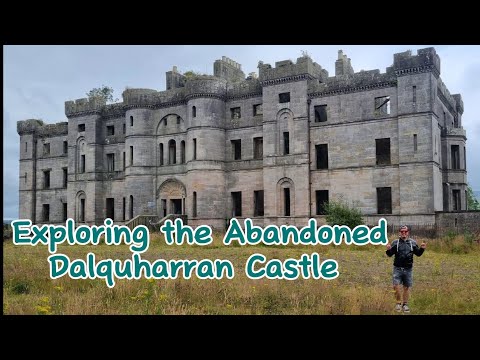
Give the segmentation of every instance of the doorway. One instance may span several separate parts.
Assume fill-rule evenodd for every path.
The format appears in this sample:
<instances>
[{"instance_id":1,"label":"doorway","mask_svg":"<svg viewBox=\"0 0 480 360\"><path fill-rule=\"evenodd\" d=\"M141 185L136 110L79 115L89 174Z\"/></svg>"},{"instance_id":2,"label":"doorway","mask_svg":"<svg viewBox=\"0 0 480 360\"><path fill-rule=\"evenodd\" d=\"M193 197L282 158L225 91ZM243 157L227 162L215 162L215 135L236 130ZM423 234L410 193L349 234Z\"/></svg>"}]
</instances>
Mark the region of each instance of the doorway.
<instances>
[{"instance_id":1,"label":"doorway","mask_svg":"<svg viewBox=\"0 0 480 360\"><path fill-rule=\"evenodd\" d=\"M171 210L173 214L182 214L182 200L180 199L171 199Z\"/></svg>"}]
</instances>

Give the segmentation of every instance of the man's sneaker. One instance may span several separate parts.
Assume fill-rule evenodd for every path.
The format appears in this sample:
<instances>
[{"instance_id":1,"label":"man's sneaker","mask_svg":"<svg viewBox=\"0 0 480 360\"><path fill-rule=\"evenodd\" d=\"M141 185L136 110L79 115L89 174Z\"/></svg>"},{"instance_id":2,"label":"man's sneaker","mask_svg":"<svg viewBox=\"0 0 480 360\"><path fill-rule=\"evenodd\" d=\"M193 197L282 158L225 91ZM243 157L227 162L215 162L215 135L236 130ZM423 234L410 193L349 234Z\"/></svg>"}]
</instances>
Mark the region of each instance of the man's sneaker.
<instances>
[{"instance_id":1,"label":"man's sneaker","mask_svg":"<svg viewBox=\"0 0 480 360\"><path fill-rule=\"evenodd\" d=\"M404 304L403 307L403 312L405 313L409 313L410 311L410 309L407 304Z\"/></svg>"},{"instance_id":2,"label":"man's sneaker","mask_svg":"<svg viewBox=\"0 0 480 360\"><path fill-rule=\"evenodd\" d=\"M395 311L400 312L402 311L402 305L399 303L397 303L395 307Z\"/></svg>"}]
</instances>

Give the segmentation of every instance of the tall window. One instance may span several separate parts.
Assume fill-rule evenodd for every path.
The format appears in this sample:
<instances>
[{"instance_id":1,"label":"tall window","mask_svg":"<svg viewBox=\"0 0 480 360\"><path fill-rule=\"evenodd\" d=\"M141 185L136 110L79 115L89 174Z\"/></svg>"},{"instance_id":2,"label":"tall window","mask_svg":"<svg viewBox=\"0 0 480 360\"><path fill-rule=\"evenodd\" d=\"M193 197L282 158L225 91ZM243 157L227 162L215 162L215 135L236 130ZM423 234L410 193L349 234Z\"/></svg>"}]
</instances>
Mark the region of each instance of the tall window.
<instances>
[{"instance_id":1,"label":"tall window","mask_svg":"<svg viewBox=\"0 0 480 360\"><path fill-rule=\"evenodd\" d=\"M263 157L263 137L255 137L257 138L253 138L254 150L254 159L262 159Z\"/></svg>"},{"instance_id":2,"label":"tall window","mask_svg":"<svg viewBox=\"0 0 480 360\"><path fill-rule=\"evenodd\" d=\"M413 137L413 142L414 152L417 152L417 134L414 134Z\"/></svg>"},{"instance_id":3,"label":"tall window","mask_svg":"<svg viewBox=\"0 0 480 360\"><path fill-rule=\"evenodd\" d=\"M264 216L264 190L257 190L259 191L254 191L254 216Z\"/></svg>"},{"instance_id":4,"label":"tall window","mask_svg":"<svg viewBox=\"0 0 480 360\"><path fill-rule=\"evenodd\" d=\"M133 116L130 116L130 126L133 126Z\"/></svg>"},{"instance_id":5,"label":"tall window","mask_svg":"<svg viewBox=\"0 0 480 360\"><path fill-rule=\"evenodd\" d=\"M159 143L159 165L162 166L164 165L164 147L162 142L160 145Z\"/></svg>"},{"instance_id":6,"label":"tall window","mask_svg":"<svg viewBox=\"0 0 480 360\"><path fill-rule=\"evenodd\" d=\"M50 220L50 215L49 217L50 211L49 204L43 204L42 207L42 218L43 222L49 222Z\"/></svg>"},{"instance_id":7,"label":"tall window","mask_svg":"<svg viewBox=\"0 0 480 360\"><path fill-rule=\"evenodd\" d=\"M315 146L316 152L316 168L319 169L328 169L329 166L328 161L328 144L321 144Z\"/></svg>"},{"instance_id":8,"label":"tall window","mask_svg":"<svg viewBox=\"0 0 480 360\"><path fill-rule=\"evenodd\" d=\"M110 219L114 220L115 216L114 215L114 208L115 210L114 198L106 198L106 218L110 218Z\"/></svg>"},{"instance_id":9,"label":"tall window","mask_svg":"<svg viewBox=\"0 0 480 360\"><path fill-rule=\"evenodd\" d=\"M377 188L377 208L378 214L392 214L392 206L391 187L380 187L382 188Z\"/></svg>"},{"instance_id":10,"label":"tall window","mask_svg":"<svg viewBox=\"0 0 480 360\"><path fill-rule=\"evenodd\" d=\"M63 154L67 154L68 152L68 143L67 141L63 141Z\"/></svg>"},{"instance_id":11,"label":"tall window","mask_svg":"<svg viewBox=\"0 0 480 360\"><path fill-rule=\"evenodd\" d=\"M29 143L25 142L25 152L27 152L28 148L28 144Z\"/></svg>"},{"instance_id":12,"label":"tall window","mask_svg":"<svg viewBox=\"0 0 480 360\"><path fill-rule=\"evenodd\" d=\"M126 219L126 199L127 198L123 197L122 210L122 220L125 221Z\"/></svg>"},{"instance_id":13,"label":"tall window","mask_svg":"<svg viewBox=\"0 0 480 360\"><path fill-rule=\"evenodd\" d=\"M133 199L133 195L130 195L130 219L133 219L134 215L133 217L134 210L133 212L134 208Z\"/></svg>"},{"instance_id":14,"label":"tall window","mask_svg":"<svg viewBox=\"0 0 480 360\"><path fill-rule=\"evenodd\" d=\"M80 200L80 222L85 222L85 199L83 198L81 199Z\"/></svg>"},{"instance_id":15,"label":"tall window","mask_svg":"<svg viewBox=\"0 0 480 360\"><path fill-rule=\"evenodd\" d=\"M453 200L453 211L460 211L461 209L461 203L460 194L460 190L452 190Z\"/></svg>"},{"instance_id":16,"label":"tall window","mask_svg":"<svg viewBox=\"0 0 480 360\"><path fill-rule=\"evenodd\" d=\"M193 140L193 160L196 160L197 158L197 140L195 137Z\"/></svg>"},{"instance_id":17,"label":"tall window","mask_svg":"<svg viewBox=\"0 0 480 360\"><path fill-rule=\"evenodd\" d=\"M236 160L240 160L241 158L241 140L231 140L232 146L233 159Z\"/></svg>"},{"instance_id":18,"label":"tall window","mask_svg":"<svg viewBox=\"0 0 480 360\"><path fill-rule=\"evenodd\" d=\"M68 170L67 168L63 168L63 187L65 188L67 187L68 179Z\"/></svg>"},{"instance_id":19,"label":"tall window","mask_svg":"<svg viewBox=\"0 0 480 360\"><path fill-rule=\"evenodd\" d=\"M65 222L67 220L68 216L67 213L68 215L67 210L67 203L63 203L63 221Z\"/></svg>"},{"instance_id":20,"label":"tall window","mask_svg":"<svg viewBox=\"0 0 480 360\"><path fill-rule=\"evenodd\" d=\"M242 193L240 192L233 192L231 193L232 199L232 217L241 217L242 215Z\"/></svg>"},{"instance_id":21,"label":"tall window","mask_svg":"<svg viewBox=\"0 0 480 360\"><path fill-rule=\"evenodd\" d=\"M125 151L123 151L123 170L125 170L126 166L126 158Z\"/></svg>"},{"instance_id":22,"label":"tall window","mask_svg":"<svg viewBox=\"0 0 480 360\"><path fill-rule=\"evenodd\" d=\"M172 140L169 141L169 164L176 164L176 141L172 139Z\"/></svg>"},{"instance_id":23,"label":"tall window","mask_svg":"<svg viewBox=\"0 0 480 360\"><path fill-rule=\"evenodd\" d=\"M115 126L111 125L106 127L107 129L107 136L111 136L114 135L115 131L114 133L114 127Z\"/></svg>"},{"instance_id":24,"label":"tall window","mask_svg":"<svg viewBox=\"0 0 480 360\"><path fill-rule=\"evenodd\" d=\"M192 207L192 217L197 217L197 193L195 192L193 192Z\"/></svg>"},{"instance_id":25,"label":"tall window","mask_svg":"<svg viewBox=\"0 0 480 360\"><path fill-rule=\"evenodd\" d=\"M108 172L112 172L114 171L115 155L114 153L109 153L111 154L107 154L107 170Z\"/></svg>"},{"instance_id":26,"label":"tall window","mask_svg":"<svg viewBox=\"0 0 480 360\"><path fill-rule=\"evenodd\" d=\"M50 189L50 170L46 170L43 172L44 176L44 189Z\"/></svg>"},{"instance_id":27,"label":"tall window","mask_svg":"<svg viewBox=\"0 0 480 360\"><path fill-rule=\"evenodd\" d=\"M315 115L315 122L326 122L327 120L327 105L320 105L314 107Z\"/></svg>"},{"instance_id":28,"label":"tall window","mask_svg":"<svg viewBox=\"0 0 480 360\"><path fill-rule=\"evenodd\" d=\"M196 116L196 107L194 106L192 106L192 117L195 118Z\"/></svg>"},{"instance_id":29,"label":"tall window","mask_svg":"<svg viewBox=\"0 0 480 360\"><path fill-rule=\"evenodd\" d=\"M133 146L130 146L130 166L133 166Z\"/></svg>"},{"instance_id":30,"label":"tall window","mask_svg":"<svg viewBox=\"0 0 480 360\"><path fill-rule=\"evenodd\" d=\"M390 138L383 138L381 139L376 139L376 165L390 165L391 163L390 150Z\"/></svg>"},{"instance_id":31,"label":"tall window","mask_svg":"<svg viewBox=\"0 0 480 360\"><path fill-rule=\"evenodd\" d=\"M460 169L460 156L459 145L451 145L451 157L452 169Z\"/></svg>"},{"instance_id":32,"label":"tall window","mask_svg":"<svg viewBox=\"0 0 480 360\"><path fill-rule=\"evenodd\" d=\"M81 155L80 158L80 167L79 172L81 173L85 173L86 164L85 163L85 155Z\"/></svg>"},{"instance_id":33,"label":"tall window","mask_svg":"<svg viewBox=\"0 0 480 360\"><path fill-rule=\"evenodd\" d=\"M183 139L181 142L181 162L182 164L185 163L185 142Z\"/></svg>"},{"instance_id":34,"label":"tall window","mask_svg":"<svg viewBox=\"0 0 480 360\"><path fill-rule=\"evenodd\" d=\"M329 200L329 191L327 190L317 190L316 193L316 214L319 215L325 215L326 213L326 205L328 204Z\"/></svg>"},{"instance_id":35,"label":"tall window","mask_svg":"<svg viewBox=\"0 0 480 360\"><path fill-rule=\"evenodd\" d=\"M413 86L413 104L415 107L416 103L416 99L417 101L416 94L416 86Z\"/></svg>"},{"instance_id":36,"label":"tall window","mask_svg":"<svg viewBox=\"0 0 480 360\"><path fill-rule=\"evenodd\" d=\"M43 146L43 155L50 155L50 143L44 143Z\"/></svg>"},{"instance_id":37,"label":"tall window","mask_svg":"<svg viewBox=\"0 0 480 360\"><path fill-rule=\"evenodd\" d=\"M289 132L283 132L283 141L284 149L283 154L286 155L290 154L289 147Z\"/></svg>"},{"instance_id":38,"label":"tall window","mask_svg":"<svg viewBox=\"0 0 480 360\"><path fill-rule=\"evenodd\" d=\"M291 216L290 207L290 188L284 188L284 215L287 216Z\"/></svg>"}]
</instances>

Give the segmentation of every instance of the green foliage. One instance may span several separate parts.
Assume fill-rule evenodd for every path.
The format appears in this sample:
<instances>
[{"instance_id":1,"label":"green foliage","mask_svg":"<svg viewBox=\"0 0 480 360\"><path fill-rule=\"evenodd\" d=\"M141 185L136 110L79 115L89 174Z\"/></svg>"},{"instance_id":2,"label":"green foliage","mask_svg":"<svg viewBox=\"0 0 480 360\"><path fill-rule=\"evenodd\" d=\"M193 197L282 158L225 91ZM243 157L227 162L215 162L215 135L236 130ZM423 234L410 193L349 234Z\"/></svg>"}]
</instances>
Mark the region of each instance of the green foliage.
<instances>
[{"instance_id":1,"label":"green foliage","mask_svg":"<svg viewBox=\"0 0 480 360\"><path fill-rule=\"evenodd\" d=\"M114 92L113 88L110 87L105 85L100 86L102 87L92 89L87 93L85 94L87 95L89 99L95 98L99 98L103 99L107 102L116 102L119 100L118 98L114 99L113 96L113 92Z\"/></svg>"},{"instance_id":2,"label":"green foliage","mask_svg":"<svg viewBox=\"0 0 480 360\"><path fill-rule=\"evenodd\" d=\"M325 205L326 215L326 220L329 225L346 225L352 229L357 226L363 224L362 213L356 208L343 201L331 201Z\"/></svg>"},{"instance_id":3,"label":"green foliage","mask_svg":"<svg viewBox=\"0 0 480 360\"><path fill-rule=\"evenodd\" d=\"M480 210L480 203L477 198L476 198L472 189L470 185L467 185L467 198L468 210Z\"/></svg>"}]
</instances>

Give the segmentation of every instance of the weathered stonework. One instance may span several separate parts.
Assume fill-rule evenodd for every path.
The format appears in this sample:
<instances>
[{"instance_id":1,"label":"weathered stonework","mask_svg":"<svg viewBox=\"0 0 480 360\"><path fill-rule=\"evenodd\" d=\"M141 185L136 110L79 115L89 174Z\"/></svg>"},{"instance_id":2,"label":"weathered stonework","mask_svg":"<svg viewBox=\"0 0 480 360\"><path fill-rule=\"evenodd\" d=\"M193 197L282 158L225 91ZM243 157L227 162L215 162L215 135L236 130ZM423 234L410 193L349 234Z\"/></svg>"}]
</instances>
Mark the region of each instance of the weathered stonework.
<instances>
[{"instance_id":1,"label":"weathered stonework","mask_svg":"<svg viewBox=\"0 0 480 360\"><path fill-rule=\"evenodd\" d=\"M426 48L413 55L409 51L394 55L393 65L383 73L377 70L354 72L351 60L339 50L334 77L307 56L299 57L295 63L289 60L277 62L274 67L259 61L259 75L251 74L246 78L239 63L225 57L214 62L214 76L183 76L175 68L167 73L167 90L131 89L124 90L122 103L107 105L99 99L81 99L65 102L65 111L69 122L47 125L39 120L18 121L17 128L20 138L20 218L30 218L36 223L62 223L65 216L90 224L101 224L108 215L117 223L123 223L139 215L187 214L189 225L207 224L224 229L232 215L240 219L251 217L257 225L280 224L305 225L311 216L325 222L317 205L317 191L328 191L328 200L343 198L359 206L369 224L384 216L393 223L435 223L437 211L466 210L465 131L462 127L463 102L459 94L451 95L440 77L440 59L433 48ZM378 139L389 139L390 161L379 163L377 144ZM328 169L317 168L317 148L323 144L328 146ZM377 188L389 188L391 212L380 208ZM67 168L67 184L63 180L63 168ZM49 171L50 185L46 186L46 175ZM263 190L263 207L259 196Z\"/></svg>"}]
</instances>

